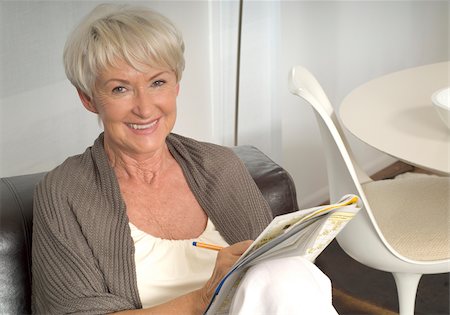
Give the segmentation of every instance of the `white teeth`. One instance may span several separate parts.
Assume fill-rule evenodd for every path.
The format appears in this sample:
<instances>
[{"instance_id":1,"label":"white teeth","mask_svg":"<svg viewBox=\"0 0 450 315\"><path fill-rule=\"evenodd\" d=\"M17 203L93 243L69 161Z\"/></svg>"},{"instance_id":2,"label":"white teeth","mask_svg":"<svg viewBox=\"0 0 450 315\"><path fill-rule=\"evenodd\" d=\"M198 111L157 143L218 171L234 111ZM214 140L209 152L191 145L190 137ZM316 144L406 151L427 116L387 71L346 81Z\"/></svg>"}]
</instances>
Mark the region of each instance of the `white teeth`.
<instances>
[{"instance_id":1,"label":"white teeth","mask_svg":"<svg viewBox=\"0 0 450 315\"><path fill-rule=\"evenodd\" d=\"M136 130L140 130L149 128L156 124L157 120L154 121L148 124L143 125L137 124L128 124L129 127Z\"/></svg>"}]
</instances>

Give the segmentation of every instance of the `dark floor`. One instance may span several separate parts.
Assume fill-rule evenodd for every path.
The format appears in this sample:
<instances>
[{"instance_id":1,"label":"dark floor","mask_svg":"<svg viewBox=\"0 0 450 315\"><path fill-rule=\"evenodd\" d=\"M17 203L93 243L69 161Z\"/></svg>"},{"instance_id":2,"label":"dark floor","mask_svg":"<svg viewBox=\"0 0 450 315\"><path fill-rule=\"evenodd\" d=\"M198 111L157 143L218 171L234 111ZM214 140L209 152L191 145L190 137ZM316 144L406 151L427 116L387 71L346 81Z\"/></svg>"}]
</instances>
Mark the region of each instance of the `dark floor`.
<instances>
[{"instance_id":1,"label":"dark floor","mask_svg":"<svg viewBox=\"0 0 450 315\"><path fill-rule=\"evenodd\" d=\"M388 311L398 312L398 304L397 293L393 277L390 273L384 272L369 268L357 262L344 253L336 241L333 241L317 259L316 264L323 272L329 276L332 281L334 288L348 295L352 299L333 299L336 302L335 307L341 315L347 315L366 314L355 300L374 305L387 311L371 311L370 314L378 315L393 313ZM449 315L450 294L449 287L449 274L424 275L420 281L416 300L415 315Z\"/></svg>"}]
</instances>

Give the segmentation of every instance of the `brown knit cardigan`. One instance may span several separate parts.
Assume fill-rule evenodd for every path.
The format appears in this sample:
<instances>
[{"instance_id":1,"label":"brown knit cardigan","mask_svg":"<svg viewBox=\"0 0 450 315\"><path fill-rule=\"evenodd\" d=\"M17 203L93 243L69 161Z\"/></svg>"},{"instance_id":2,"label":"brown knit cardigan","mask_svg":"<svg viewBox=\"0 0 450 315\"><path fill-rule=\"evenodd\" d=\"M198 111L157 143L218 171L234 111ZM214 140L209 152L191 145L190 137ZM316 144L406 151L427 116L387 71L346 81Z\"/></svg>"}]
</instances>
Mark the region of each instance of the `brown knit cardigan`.
<instances>
[{"instance_id":1,"label":"brown knit cardigan","mask_svg":"<svg viewBox=\"0 0 450 315\"><path fill-rule=\"evenodd\" d=\"M129 227L125 204L122 198L117 179L104 150L102 133L94 144L82 154L70 158L47 175L35 190L34 205L32 261L33 287L32 296L34 313L43 314L55 313L60 314L68 313L101 314L122 310L141 308L136 278L134 255L134 246ZM170 151L181 167L191 189L199 203L225 239L230 244L247 239L254 239L271 220L271 211L245 167L230 149L213 144L200 142L171 133L166 140Z\"/></svg>"}]
</instances>

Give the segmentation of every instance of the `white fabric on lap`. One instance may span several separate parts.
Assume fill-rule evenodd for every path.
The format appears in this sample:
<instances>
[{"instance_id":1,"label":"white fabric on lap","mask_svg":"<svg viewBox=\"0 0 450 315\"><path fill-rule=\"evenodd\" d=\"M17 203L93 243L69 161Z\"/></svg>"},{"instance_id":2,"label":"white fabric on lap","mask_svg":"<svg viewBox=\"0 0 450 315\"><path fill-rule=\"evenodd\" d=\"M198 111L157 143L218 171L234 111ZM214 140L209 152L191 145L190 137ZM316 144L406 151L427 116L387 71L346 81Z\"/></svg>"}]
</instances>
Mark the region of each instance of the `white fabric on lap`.
<instances>
[{"instance_id":1,"label":"white fabric on lap","mask_svg":"<svg viewBox=\"0 0 450 315\"><path fill-rule=\"evenodd\" d=\"M230 308L230 314L235 315L280 315L305 314L336 315L337 313L332 304L332 292L330 279L324 274L311 262L301 257L287 257L263 262L250 268L245 275L236 292Z\"/></svg>"}]
</instances>

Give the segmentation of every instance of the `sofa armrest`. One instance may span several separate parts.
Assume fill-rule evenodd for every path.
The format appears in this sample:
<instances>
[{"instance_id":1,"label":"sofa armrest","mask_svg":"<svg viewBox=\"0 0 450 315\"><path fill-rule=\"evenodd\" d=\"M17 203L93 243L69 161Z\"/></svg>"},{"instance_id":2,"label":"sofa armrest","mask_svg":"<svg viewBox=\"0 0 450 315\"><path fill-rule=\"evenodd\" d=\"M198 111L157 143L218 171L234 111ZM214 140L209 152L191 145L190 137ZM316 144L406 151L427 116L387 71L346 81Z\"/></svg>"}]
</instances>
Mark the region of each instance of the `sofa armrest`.
<instances>
[{"instance_id":1,"label":"sofa armrest","mask_svg":"<svg viewBox=\"0 0 450 315\"><path fill-rule=\"evenodd\" d=\"M295 186L291 177L287 171L273 161L258 149L252 146L246 145L244 146L240 146L232 147L232 149L243 162L249 171L252 177L266 200L270 205L274 217L283 214L298 210L298 206Z\"/></svg>"},{"instance_id":2,"label":"sofa armrest","mask_svg":"<svg viewBox=\"0 0 450 315\"><path fill-rule=\"evenodd\" d=\"M31 257L33 192L35 186L46 173L39 173L27 175L4 178L0 178L0 294L0 314L31 314Z\"/></svg>"}]
</instances>

